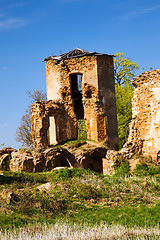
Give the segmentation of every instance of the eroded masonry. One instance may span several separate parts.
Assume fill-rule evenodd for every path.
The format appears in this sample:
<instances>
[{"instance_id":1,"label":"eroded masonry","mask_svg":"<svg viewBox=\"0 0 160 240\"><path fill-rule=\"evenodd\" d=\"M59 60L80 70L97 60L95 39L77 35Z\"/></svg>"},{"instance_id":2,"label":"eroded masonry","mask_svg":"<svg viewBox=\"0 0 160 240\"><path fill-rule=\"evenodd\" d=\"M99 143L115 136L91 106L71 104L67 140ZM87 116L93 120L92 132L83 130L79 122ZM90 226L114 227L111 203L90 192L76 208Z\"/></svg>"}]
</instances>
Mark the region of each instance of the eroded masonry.
<instances>
[{"instance_id":1,"label":"eroded masonry","mask_svg":"<svg viewBox=\"0 0 160 240\"><path fill-rule=\"evenodd\" d=\"M160 69L157 70L150 71L143 73L134 79L132 84L135 86L134 96L132 100L132 120L130 124L130 132L128 140L124 147L124 152L127 147L129 151L135 154L137 153L146 156L151 156L153 160L158 161L160 160Z\"/></svg>"},{"instance_id":2,"label":"eroded masonry","mask_svg":"<svg viewBox=\"0 0 160 240\"><path fill-rule=\"evenodd\" d=\"M75 49L67 53L56 56L51 56L45 59L46 63L47 96L49 101L43 102L36 102L32 108L32 135L34 147L44 148L71 139L77 139L77 129L79 119L84 119L87 131L87 139L98 141L106 141L111 149L118 149L117 117L116 114L116 104L114 80L114 75L113 56L105 54L101 54L94 52L90 52L79 49Z\"/></svg>"}]
</instances>

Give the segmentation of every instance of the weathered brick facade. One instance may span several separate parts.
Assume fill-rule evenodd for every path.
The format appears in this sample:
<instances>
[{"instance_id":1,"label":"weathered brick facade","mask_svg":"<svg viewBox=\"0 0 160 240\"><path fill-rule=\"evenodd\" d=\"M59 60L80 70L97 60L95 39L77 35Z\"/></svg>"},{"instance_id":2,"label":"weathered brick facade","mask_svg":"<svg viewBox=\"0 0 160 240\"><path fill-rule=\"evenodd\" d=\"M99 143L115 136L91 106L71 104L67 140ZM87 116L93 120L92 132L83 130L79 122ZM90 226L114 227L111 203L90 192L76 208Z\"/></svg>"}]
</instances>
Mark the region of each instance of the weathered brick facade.
<instances>
[{"instance_id":1,"label":"weathered brick facade","mask_svg":"<svg viewBox=\"0 0 160 240\"><path fill-rule=\"evenodd\" d=\"M135 87L134 96L132 100L132 120L130 124L130 132L128 140L124 147L127 147L135 153L138 153L148 157L151 156L153 160L158 160L160 156L160 69L152 71L149 71L140 75L133 80L133 84Z\"/></svg>"},{"instance_id":2,"label":"weathered brick facade","mask_svg":"<svg viewBox=\"0 0 160 240\"><path fill-rule=\"evenodd\" d=\"M47 96L49 101L45 102L36 102L32 108L32 126L34 147L45 147L70 139L77 139L77 123L78 119L85 119L85 123L87 130L87 138L91 140L100 141L106 141L112 149L118 149L117 117L116 116L116 104L114 84L114 75L113 58L111 55L94 53L87 52L79 49L76 49L68 53L58 56L52 56L45 59L46 63Z\"/></svg>"}]
</instances>

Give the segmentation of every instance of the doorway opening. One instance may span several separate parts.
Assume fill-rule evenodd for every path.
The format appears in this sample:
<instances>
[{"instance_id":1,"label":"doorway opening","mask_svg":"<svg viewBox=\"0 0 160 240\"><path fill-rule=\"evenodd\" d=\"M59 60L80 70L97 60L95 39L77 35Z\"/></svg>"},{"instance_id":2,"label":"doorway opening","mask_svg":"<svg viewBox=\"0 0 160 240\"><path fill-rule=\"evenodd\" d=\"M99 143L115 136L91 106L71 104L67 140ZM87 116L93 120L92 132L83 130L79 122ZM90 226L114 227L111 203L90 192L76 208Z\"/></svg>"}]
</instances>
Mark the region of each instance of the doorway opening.
<instances>
[{"instance_id":1,"label":"doorway opening","mask_svg":"<svg viewBox=\"0 0 160 240\"><path fill-rule=\"evenodd\" d=\"M49 124L48 135L48 139L49 145L53 145L57 144L56 135L56 126L55 117L53 116L49 116Z\"/></svg>"}]
</instances>

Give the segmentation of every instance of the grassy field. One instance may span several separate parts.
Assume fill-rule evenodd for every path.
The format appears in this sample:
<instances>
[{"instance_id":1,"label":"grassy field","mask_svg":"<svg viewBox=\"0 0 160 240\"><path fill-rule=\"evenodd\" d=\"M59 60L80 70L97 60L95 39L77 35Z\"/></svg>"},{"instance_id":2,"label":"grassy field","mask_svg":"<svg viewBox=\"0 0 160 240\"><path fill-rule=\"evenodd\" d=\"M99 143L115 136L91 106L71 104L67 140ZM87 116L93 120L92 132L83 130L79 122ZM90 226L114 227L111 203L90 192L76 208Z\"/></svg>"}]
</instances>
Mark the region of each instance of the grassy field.
<instances>
[{"instance_id":1,"label":"grassy field","mask_svg":"<svg viewBox=\"0 0 160 240\"><path fill-rule=\"evenodd\" d=\"M70 169L66 168L49 172L37 173L33 174L4 172L0 177L0 223L1 235L6 229L16 228L20 229L29 226L41 226L49 224L50 228L54 228L59 221L61 226L67 224L71 229L80 226L82 230L86 229L86 233L90 229L101 228L100 232L106 231L111 228L118 229L118 227L131 233L133 228L142 233L144 230L148 232L145 239L159 239L159 233L158 231L160 223L160 167L154 168L149 168L144 165L137 166L134 173L130 174L127 162L119 168L113 176L108 176L100 175L88 170L76 169ZM12 195L11 199L6 197L7 190ZM125 239L125 238L107 238L105 239ZM137 234L137 238L126 238L127 239L140 239ZM89 239L104 239L106 238L96 238L87 238ZM140 236L145 238L145 233ZM1 237L0 239L6 239ZM72 239L71 237L67 239Z\"/></svg>"}]
</instances>

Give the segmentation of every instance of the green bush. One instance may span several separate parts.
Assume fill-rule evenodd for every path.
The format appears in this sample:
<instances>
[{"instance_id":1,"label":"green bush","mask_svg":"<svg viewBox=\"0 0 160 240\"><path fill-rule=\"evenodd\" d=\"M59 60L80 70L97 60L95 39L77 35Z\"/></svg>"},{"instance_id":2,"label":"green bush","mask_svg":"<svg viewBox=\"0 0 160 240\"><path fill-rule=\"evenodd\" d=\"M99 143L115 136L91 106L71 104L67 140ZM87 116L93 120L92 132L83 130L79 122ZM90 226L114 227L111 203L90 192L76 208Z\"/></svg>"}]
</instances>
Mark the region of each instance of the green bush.
<instances>
[{"instance_id":1,"label":"green bush","mask_svg":"<svg viewBox=\"0 0 160 240\"><path fill-rule=\"evenodd\" d=\"M85 125L85 120L83 119L79 119L78 122L78 140L86 140L87 138L87 129Z\"/></svg>"}]
</instances>

